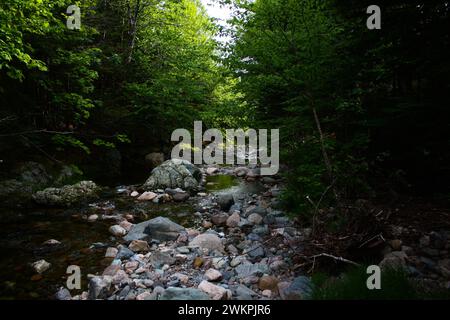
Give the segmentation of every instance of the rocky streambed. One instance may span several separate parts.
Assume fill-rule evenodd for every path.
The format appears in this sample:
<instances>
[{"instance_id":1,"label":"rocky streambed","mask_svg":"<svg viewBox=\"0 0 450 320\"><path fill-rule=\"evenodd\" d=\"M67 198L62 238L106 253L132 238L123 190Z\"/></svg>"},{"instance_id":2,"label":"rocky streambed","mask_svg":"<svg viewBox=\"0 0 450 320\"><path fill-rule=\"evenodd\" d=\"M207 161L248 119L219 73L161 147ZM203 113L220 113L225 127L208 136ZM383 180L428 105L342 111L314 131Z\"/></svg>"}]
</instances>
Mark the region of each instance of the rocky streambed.
<instances>
[{"instance_id":1,"label":"rocky streambed","mask_svg":"<svg viewBox=\"0 0 450 320\"><path fill-rule=\"evenodd\" d=\"M125 188L120 192L133 199L141 206L154 205L161 206L166 201L177 207L181 205L189 207L183 210L181 215L173 212L136 223L134 214L123 215L108 229L114 238L113 245L104 249L105 259L110 259L111 264L99 272L86 275L89 283L80 294L74 295L63 287L56 293L59 299L161 300L170 299L260 299L305 298L311 291L309 279L305 277L298 277L291 271L295 240L302 236L302 231L295 229L287 216L277 209L277 199L282 181L278 178L258 178L258 169L238 168L202 168L202 187L199 192L189 193L179 189L154 190L143 192Z\"/></svg>"},{"instance_id":2,"label":"rocky streambed","mask_svg":"<svg viewBox=\"0 0 450 320\"><path fill-rule=\"evenodd\" d=\"M190 191L193 182L183 185L183 176L170 187L185 186L186 190L179 188L165 188L157 184L164 181L164 174L146 183L153 183L152 187L121 186L114 189L101 189L95 198L91 198L90 187L97 190L97 186L85 183L59 189L51 188L38 192L34 196L35 201L43 205L60 206L67 202L68 208L37 207L1 211L3 241L0 248L3 259L0 266L3 283L1 294L2 299L138 299L276 299L290 295L305 295L309 289L309 280L305 277L295 278L290 267L293 240L302 235L282 212L276 209L282 180L277 177L260 179L257 168L205 168L195 169L198 187ZM81 268L81 290L66 290L67 268L72 264ZM82 205L76 204L79 194L88 196Z\"/></svg>"}]
</instances>

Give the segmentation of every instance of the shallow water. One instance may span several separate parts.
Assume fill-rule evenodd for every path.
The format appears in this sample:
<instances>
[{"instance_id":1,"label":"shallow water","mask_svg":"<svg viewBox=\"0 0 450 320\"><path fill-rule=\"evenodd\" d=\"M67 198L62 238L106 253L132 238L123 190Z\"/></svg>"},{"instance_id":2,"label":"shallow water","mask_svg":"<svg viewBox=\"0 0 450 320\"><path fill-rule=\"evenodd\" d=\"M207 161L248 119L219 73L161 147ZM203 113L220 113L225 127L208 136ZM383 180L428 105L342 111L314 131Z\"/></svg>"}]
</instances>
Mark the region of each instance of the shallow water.
<instances>
[{"instance_id":1,"label":"shallow water","mask_svg":"<svg viewBox=\"0 0 450 320\"><path fill-rule=\"evenodd\" d=\"M104 256L107 246L116 245L120 242L112 237L108 230L111 225L115 224L115 220L99 220L95 222L89 222L81 217L94 213L98 213L86 204L78 208L64 209L41 208L35 207L24 209L0 209L0 232L2 239L0 243L0 299L52 299L58 288L66 283L66 270L69 265L80 265L82 276L82 290L87 290L87 274L100 274L111 262L111 259L105 259ZM106 201L115 205L115 209L110 214L137 212L143 213L135 222L153 218L157 216L166 216L185 227L192 226L193 210L191 203L178 204L174 203L167 204L137 203L128 197L115 194L114 190L111 190L103 195L97 203ZM43 259L51 263L51 268L39 276L29 265L33 262ZM56 239L63 244L54 246L42 244L48 239ZM81 293L74 290L72 294ZM93 247L94 242L97 246Z\"/></svg>"},{"instance_id":2,"label":"shallow water","mask_svg":"<svg viewBox=\"0 0 450 320\"><path fill-rule=\"evenodd\" d=\"M37 207L10 209L0 209L0 283L0 299L53 299L58 288L65 285L67 277L66 272L68 265L80 265L82 276L82 291L71 291L72 295L80 293L87 290L87 274L100 274L112 261L103 257L108 246L115 246L121 241L112 237L108 230L110 226L117 223L113 220L99 220L95 222L88 222L84 217L94 213L101 215L104 211L92 208L88 203L77 208L61 209ZM165 216L185 227L195 227L195 218L194 214L196 199L191 199L184 203L155 204L146 202L138 202L128 196L118 194L114 189L107 189L95 203L112 205L108 214L121 214L134 213L136 223L159 216ZM256 193L260 191L262 186L259 182L245 183L232 176L227 175L207 176L206 192L216 193L225 192ZM29 264L42 258L51 263L51 268L41 275L36 274ZM42 245L48 239L56 239L63 244L55 246Z\"/></svg>"}]
</instances>

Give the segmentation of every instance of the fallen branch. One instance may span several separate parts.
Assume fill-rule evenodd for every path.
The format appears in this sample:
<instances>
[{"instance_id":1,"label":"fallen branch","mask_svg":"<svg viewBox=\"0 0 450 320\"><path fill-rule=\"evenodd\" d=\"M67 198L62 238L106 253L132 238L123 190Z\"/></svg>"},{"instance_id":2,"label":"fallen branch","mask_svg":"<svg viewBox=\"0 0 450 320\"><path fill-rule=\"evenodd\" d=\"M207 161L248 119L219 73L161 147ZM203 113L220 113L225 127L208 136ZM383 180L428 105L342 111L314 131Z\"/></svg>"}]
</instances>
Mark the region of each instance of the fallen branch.
<instances>
[{"instance_id":1,"label":"fallen branch","mask_svg":"<svg viewBox=\"0 0 450 320\"><path fill-rule=\"evenodd\" d=\"M325 253L320 253L322 254L315 255L309 258L314 259L321 257L326 257L331 258L338 261L351 264L356 266L360 266L361 265L353 261L346 259L342 257L339 257L335 256Z\"/></svg>"}]
</instances>

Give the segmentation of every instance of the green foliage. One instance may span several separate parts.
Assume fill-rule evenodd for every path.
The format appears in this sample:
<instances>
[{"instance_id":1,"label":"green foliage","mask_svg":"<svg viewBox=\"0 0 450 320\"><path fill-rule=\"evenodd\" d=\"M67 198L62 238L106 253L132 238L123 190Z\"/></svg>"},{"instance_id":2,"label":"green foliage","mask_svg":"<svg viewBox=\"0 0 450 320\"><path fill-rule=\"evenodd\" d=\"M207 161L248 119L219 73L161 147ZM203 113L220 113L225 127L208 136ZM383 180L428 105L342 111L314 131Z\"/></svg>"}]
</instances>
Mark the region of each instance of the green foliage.
<instances>
[{"instance_id":1,"label":"green foliage","mask_svg":"<svg viewBox=\"0 0 450 320\"><path fill-rule=\"evenodd\" d=\"M291 167L287 175L288 188L283 195L284 203L291 212L309 217L316 209L317 203L321 206L332 205L335 198L330 186L338 188L344 193L354 194L354 190L365 190L367 184L364 177L367 166L364 161L364 153L368 141L362 132L359 122L364 115L360 100L360 93L353 91L355 80L346 75L353 61L341 58L351 45L346 30L347 25L337 13L333 1L299 0L273 0L271 1L240 2L236 5L247 12L247 16L234 20L237 42L232 46L228 61L242 79L240 87L249 106L255 110L258 125L281 128L281 143L283 161ZM323 151L331 160L331 176L326 167ZM323 134L321 138L313 112L317 112Z\"/></svg>"},{"instance_id":2,"label":"green foliage","mask_svg":"<svg viewBox=\"0 0 450 320\"><path fill-rule=\"evenodd\" d=\"M53 142L56 145L60 148L62 148L66 146L69 146L83 150L86 154L90 154L90 150L84 143L77 139L72 136L66 135L57 134L52 137Z\"/></svg>"},{"instance_id":3,"label":"green foliage","mask_svg":"<svg viewBox=\"0 0 450 320\"><path fill-rule=\"evenodd\" d=\"M366 272L366 267L361 267L352 269L337 278L330 278L321 274L314 275L312 279L314 284L314 290L311 298L315 300L385 300L418 299L423 297L423 293L416 289L412 284L404 271L390 269L381 272L381 290L369 290L366 283L369 276Z\"/></svg>"}]
</instances>

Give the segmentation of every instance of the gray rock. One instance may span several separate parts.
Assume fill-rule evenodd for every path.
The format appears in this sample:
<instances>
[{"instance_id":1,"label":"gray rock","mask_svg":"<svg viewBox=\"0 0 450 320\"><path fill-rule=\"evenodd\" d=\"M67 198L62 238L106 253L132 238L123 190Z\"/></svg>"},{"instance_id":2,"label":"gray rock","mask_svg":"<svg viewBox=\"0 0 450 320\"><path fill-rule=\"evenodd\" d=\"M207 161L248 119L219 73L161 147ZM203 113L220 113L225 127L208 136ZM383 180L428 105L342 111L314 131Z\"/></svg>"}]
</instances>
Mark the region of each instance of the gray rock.
<instances>
[{"instance_id":1,"label":"gray rock","mask_svg":"<svg viewBox=\"0 0 450 320\"><path fill-rule=\"evenodd\" d=\"M267 265L266 264L258 263L253 264L249 263L245 263L238 265L235 270L238 276L238 277L243 278L253 276L261 276L266 273L269 273L269 269Z\"/></svg>"},{"instance_id":2,"label":"gray rock","mask_svg":"<svg viewBox=\"0 0 450 320\"><path fill-rule=\"evenodd\" d=\"M253 297L258 295L254 292L254 291L243 285L238 285L236 289L235 290L235 295L237 296L237 300L252 300Z\"/></svg>"},{"instance_id":3,"label":"gray rock","mask_svg":"<svg viewBox=\"0 0 450 320\"><path fill-rule=\"evenodd\" d=\"M259 244L254 244L249 248L243 251L247 254L252 258L263 258L265 255L265 251L263 247Z\"/></svg>"},{"instance_id":4,"label":"gray rock","mask_svg":"<svg viewBox=\"0 0 450 320\"><path fill-rule=\"evenodd\" d=\"M193 288L183 288L169 287L164 291L160 297L160 300L209 300L209 296L205 293L197 289Z\"/></svg>"},{"instance_id":5,"label":"gray rock","mask_svg":"<svg viewBox=\"0 0 450 320\"><path fill-rule=\"evenodd\" d=\"M220 194L217 196L217 200L216 200L220 208L224 211L228 211L234 203L234 201L233 194L229 193L223 193L225 194Z\"/></svg>"},{"instance_id":6,"label":"gray rock","mask_svg":"<svg viewBox=\"0 0 450 320\"><path fill-rule=\"evenodd\" d=\"M380 263L379 265L382 270L391 269L402 269L406 268L406 260L407 256L404 252L400 251L397 251L386 254L384 258Z\"/></svg>"},{"instance_id":7,"label":"gray rock","mask_svg":"<svg viewBox=\"0 0 450 320\"><path fill-rule=\"evenodd\" d=\"M211 220L213 224L218 226L222 226L226 225L227 219L229 218L228 214L224 213L220 213L213 215L211 218Z\"/></svg>"},{"instance_id":8,"label":"gray rock","mask_svg":"<svg viewBox=\"0 0 450 320\"><path fill-rule=\"evenodd\" d=\"M246 212L246 216L248 217L250 215L254 213L256 213L263 217L265 217L267 214L267 209L261 206L256 206L256 207Z\"/></svg>"},{"instance_id":9,"label":"gray rock","mask_svg":"<svg viewBox=\"0 0 450 320\"><path fill-rule=\"evenodd\" d=\"M252 232L260 236L268 235L270 231L267 225L262 225L264 226L256 226L254 227Z\"/></svg>"},{"instance_id":10,"label":"gray rock","mask_svg":"<svg viewBox=\"0 0 450 320\"><path fill-rule=\"evenodd\" d=\"M185 192L178 192L179 193L175 193L173 196L174 201L178 202L182 202L187 200L188 198L189 200L189 193Z\"/></svg>"},{"instance_id":11,"label":"gray rock","mask_svg":"<svg viewBox=\"0 0 450 320\"><path fill-rule=\"evenodd\" d=\"M151 264L154 268L158 269L167 264L169 266L175 263L176 259L169 255L169 254L161 252L155 252L150 256L150 260L149 260Z\"/></svg>"},{"instance_id":12,"label":"gray rock","mask_svg":"<svg viewBox=\"0 0 450 320\"><path fill-rule=\"evenodd\" d=\"M198 247L207 249L211 251L216 250L223 252L224 250L222 242L219 237L213 234L209 233L205 233L197 236L189 243L189 246L194 247Z\"/></svg>"},{"instance_id":13,"label":"gray rock","mask_svg":"<svg viewBox=\"0 0 450 320\"><path fill-rule=\"evenodd\" d=\"M164 217L158 217L135 225L134 225L127 235L123 239L128 242L135 240L148 240L153 239L161 241L165 241L176 240L178 237L185 229L181 226L173 222L169 219Z\"/></svg>"},{"instance_id":14,"label":"gray rock","mask_svg":"<svg viewBox=\"0 0 450 320\"><path fill-rule=\"evenodd\" d=\"M293 282L289 286L283 290L280 290L280 294L283 300L304 300L310 298L313 291L313 285L310 279L304 276L296 277Z\"/></svg>"},{"instance_id":15,"label":"gray rock","mask_svg":"<svg viewBox=\"0 0 450 320\"><path fill-rule=\"evenodd\" d=\"M108 276L96 276L90 279L89 286L88 295L89 299L93 300L100 299L105 299L111 294L112 284L112 277Z\"/></svg>"},{"instance_id":16,"label":"gray rock","mask_svg":"<svg viewBox=\"0 0 450 320\"><path fill-rule=\"evenodd\" d=\"M132 257L135 253L131 250L124 246L120 246L119 249L119 250L115 258L116 259L120 259L120 260L124 259L128 259Z\"/></svg>"},{"instance_id":17,"label":"gray rock","mask_svg":"<svg viewBox=\"0 0 450 320\"><path fill-rule=\"evenodd\" d=\"M33 195L33 199L39 204L51 206L63 206L67 207L72 205L75 203L95 197L100 189L94 182L90 181L82 181L76 184L64 186L61 188L48 188L37 192Z\"/></svg>"},{"instance_id":18,"label":"gray rock","mask_svg":"<svg viewBox=\"0 0 450 320\"><path fill-rule=\"evenodd\" d=\"M197 190L201 179L201 171L187 160L173 159L165 162L153 170L149 178L143 186L144 189L149 190L172 188L181 188L185 190Z\"/></svg>"},{"instance_id":19,"label":"gray rock","mask_svg":"<svg viewBox=\"0 0 450 320\"><path fill-rule=\"evenodd\" d=\"M71 300L71 298L72 298L70 293L69 290L63 287L61 287L55 295L55 299L58 300Z\"/></svg>"}]
</instances>

